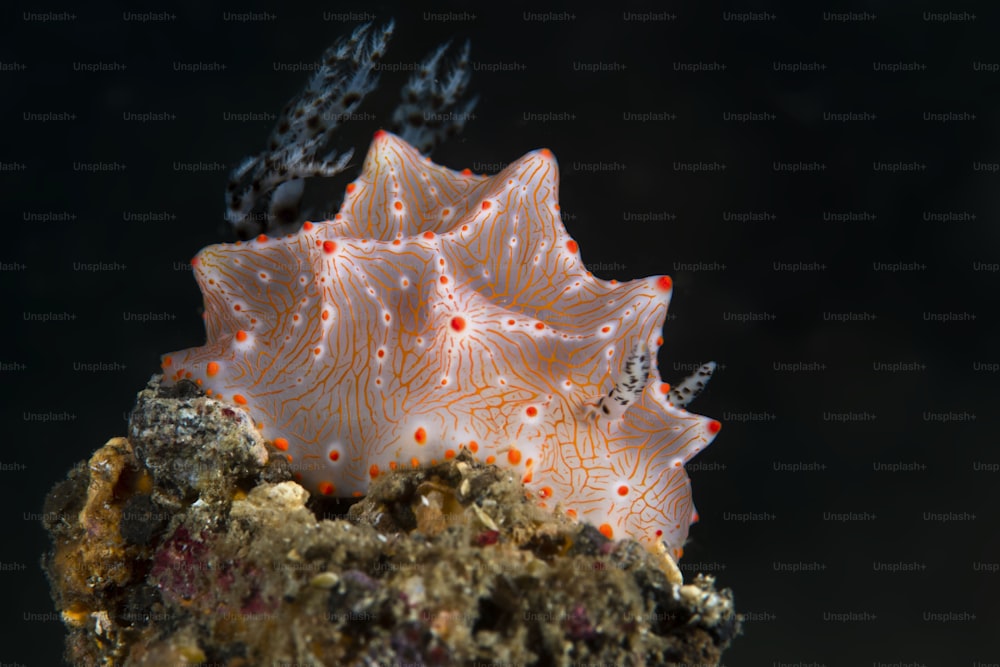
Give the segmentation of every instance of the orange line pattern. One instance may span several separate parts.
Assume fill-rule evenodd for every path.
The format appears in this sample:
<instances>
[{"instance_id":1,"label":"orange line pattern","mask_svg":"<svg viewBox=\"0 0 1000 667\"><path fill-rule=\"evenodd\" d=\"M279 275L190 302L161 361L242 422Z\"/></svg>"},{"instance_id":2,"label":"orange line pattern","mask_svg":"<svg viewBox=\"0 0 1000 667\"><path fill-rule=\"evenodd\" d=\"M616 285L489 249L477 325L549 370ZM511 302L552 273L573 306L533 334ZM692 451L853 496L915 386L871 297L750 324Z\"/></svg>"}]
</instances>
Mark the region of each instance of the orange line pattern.
<instances>
[{"instance_id":1,"label":"orange line pattern","mask_svg":"<svg viewBox=\"0 0 1000 667\"><path fill-rule=\"evenodd\" d=\"M296 235L205 247L192 262L205 301L206 345L163 356L164 384L190 378L214 396L246 408L265 435L289 457L297 476L312 492L352 497L365 493L371 479L388 469L443 461L465 447L478 458L514 469L543 506L561 503L570 513L599 525L607 536L630 536L651 545L661 540L678 554L695 514L684 463L711 442L720 424L671 405L654 363L644 387L624 411L597 415L592 407L614 387L631 352L645 346L654 361L672 289L669 278L658 276L621 283L597 279L587 271L559 216L557 163L547 148L529 153L494 177L458 172L434 164L396 136L377 132L358 179L349 185L342 208L332 221L305 224Z\"/></svg>"}]
</instances>

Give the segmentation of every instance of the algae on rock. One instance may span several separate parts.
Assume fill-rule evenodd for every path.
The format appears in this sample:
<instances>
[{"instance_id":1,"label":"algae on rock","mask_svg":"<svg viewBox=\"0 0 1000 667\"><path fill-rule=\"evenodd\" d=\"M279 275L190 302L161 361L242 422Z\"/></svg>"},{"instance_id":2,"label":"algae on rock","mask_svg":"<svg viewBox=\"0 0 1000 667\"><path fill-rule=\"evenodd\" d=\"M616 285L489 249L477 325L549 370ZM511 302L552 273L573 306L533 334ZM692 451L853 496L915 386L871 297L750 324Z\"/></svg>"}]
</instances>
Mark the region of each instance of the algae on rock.
<instances>
[{"instance_id":1,"label":"algae on rock","mask_svg":"<svg viewBox=\"0 0 1000 667\"><path fill-rule=\"evenodd\" d=\"M716 591L712 577L699 576L686 586L672 580L659 559L632 540L609 541L596 528L538 508L511 472L474 461L466 452L438 466L379 475L365 498L355 503L314 498L294 481L283 455L267 447L244 411L203 396L191 384L163 390L155 376L140 395L130 421L128 438L114 438L52 489L46 501L46 524L55 546L42 560L68 631L66 657L75 664L144 666L210 663L233 666L288 663L323 665L394 663L457 665L480 662L555 665L579 663L650 664L714 664L741 627L728 590Z\"/></svg>"}]
</instances>

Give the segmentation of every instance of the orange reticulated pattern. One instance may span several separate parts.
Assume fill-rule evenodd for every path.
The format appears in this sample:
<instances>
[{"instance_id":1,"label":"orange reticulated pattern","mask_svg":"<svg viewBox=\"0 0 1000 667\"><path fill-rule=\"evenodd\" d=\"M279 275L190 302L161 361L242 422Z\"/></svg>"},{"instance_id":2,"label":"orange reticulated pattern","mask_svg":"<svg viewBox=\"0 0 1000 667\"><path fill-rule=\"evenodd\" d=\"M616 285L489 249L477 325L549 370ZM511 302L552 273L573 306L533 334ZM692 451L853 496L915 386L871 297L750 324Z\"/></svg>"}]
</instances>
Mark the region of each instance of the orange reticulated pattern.
<instances>
[{"instance_id":1,"label":"orange reticulated pattern","mask_svg":"<svg viewBox=\"0 0 1000 667\"><path fill-rule=\"evenodd\" d=\"M443 461L466 447L478 458L515 469L546 506L562 505L578 517L605 526L616 538L628 535L650 544L661 540L676 551L682 546L695 513L684 463L712 441L719 424L668 404L655 364L640 397L612 420L586 409L612 388L630 351L645 342L654 360L673 285L661 275L617 284L590 275L561 220L557 201L558 167L550 151L533 151L492 177L438 167L397 136L377 132L358 179L349 186L340 212L333 221L308 223L296 235L205 247L192 264L205 301L206 345L164 355L164 383L193 378L215 397L241 405L290 459L298 477L311 491L350 497L362 494L379 471Z\"/></svg>"}]
</instances>

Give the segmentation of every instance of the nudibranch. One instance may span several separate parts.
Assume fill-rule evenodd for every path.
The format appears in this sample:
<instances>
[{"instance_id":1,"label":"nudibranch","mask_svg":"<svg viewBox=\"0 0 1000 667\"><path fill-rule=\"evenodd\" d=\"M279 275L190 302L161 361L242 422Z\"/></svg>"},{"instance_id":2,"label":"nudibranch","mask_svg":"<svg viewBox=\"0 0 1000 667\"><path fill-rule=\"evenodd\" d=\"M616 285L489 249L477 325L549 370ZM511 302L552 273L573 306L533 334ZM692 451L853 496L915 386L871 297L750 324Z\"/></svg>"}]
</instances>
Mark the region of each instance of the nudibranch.
<instances>
[{"instance_id":1,"label":"nudibranch","mask_svg":"<svg viewBox=\"0 0 1000 667\"><path fill-rule=\"evenodd\" d=\"M597 525L608 538L632 537L652 547L669 548L678 557L696 513L684 464L712 441L721 424L680 407L713 371L708 364L681 394L661 380L655 362L672 289L670 277L658 276L624 282L598 280L584 267L578 246L562 225L557 198L559 177L556 159L547 148L529 153L493 176L439 167L395 135L377 132L358 178L347 186L343 205L332 221L307 223L296 234L206 247L191 261L205 304L206 345L162 356L165 384L191 379L212 396L246 408L269 442L287 455L299 480L313 493L348 497L363 495L372 479L389 470L444 461L465 448L479 459L514 470L540 503Z\"/></svg>"}]
</instances>

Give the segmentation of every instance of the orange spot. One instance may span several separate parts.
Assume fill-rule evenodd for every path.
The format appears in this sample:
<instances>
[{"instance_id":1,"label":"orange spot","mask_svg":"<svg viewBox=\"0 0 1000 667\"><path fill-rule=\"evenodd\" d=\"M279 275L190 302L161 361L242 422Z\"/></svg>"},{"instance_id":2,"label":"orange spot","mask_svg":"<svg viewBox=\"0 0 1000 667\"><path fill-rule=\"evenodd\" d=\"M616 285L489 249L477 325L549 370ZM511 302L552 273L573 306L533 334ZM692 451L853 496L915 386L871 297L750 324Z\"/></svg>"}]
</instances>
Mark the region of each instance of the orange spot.
<instances>
[{"instance_id":1,"label":"orange spot","mask_svg":"<svg viewBox=\"0 0 1000 667\"><path fill-rule=\"evenodd\" d=\"M398 211L402 210L403 206L402 202L398 201L397 200L394 204L394 208Z\"/></svg>"},{"instance_id":2,"label":"orange spot","mask_svg":"<svg viewBox=\"0 0 1000 667\"><path fill-rule=\"evenodd\" d=\"M332 254L336 250L337 246L334 241L327 240L322 243L323 251L327 254Z\"/></svg>"},{"instance_id":3,"label":"orange spot","mask_svg":"<svg viewBox=\"0 0 1000 667\"><path fill-rule=\"evenodd\" d=\"M663 535L663 531L659 529L658 528L655 532L655 534L657 537L661 537Z\"/></svg>"},{"instance_id":4,"label":"orange spot","mask_svg":"<svg viewBox=\"0 0 1000 667\"><path fill-rule=\"evenodd\" d=\"M463 231L468 231L469 228L468 225L463 225L461 229Z\"/></svg>"},{"instance_id":5,"label":"orange spot","mask_svg":"<svg viewBox=\"0 0 1000 667\"><path fill-rule=\"evenodd\" d=\"M519 464L521 460L521 452L516 448L511 448L508 452L507 456L509 464L515 465Z\"/></svg>"},{"instance_id":6,"label":"orange spot","mask_svg":"<svg viewBox=\"0 0 1000 667\"><path fill-rule=\"evenodd\" d=\"M473 440L468 443L468 448L474 453L478 452L479 447L477 442Z\"/></svg>"},{"instance_id":7,"label":"orange spot","mask_svg":"<svg viewBox=\"0 0 1000 667\"><path fill-rule=\"evenodd\" d=\"M375 479L379 474L379 468L376 464L372 464L371 468L370 466L369 474L372 479Z\"/></svg>"},{"instance_id":8,"label":"orange spot","mask_svg":"<svg viewBox=\"0 0 1000 667\"><path fill-rule=\"evenodd\" d=\"M322 351L320 347L316 347L313 351L316 356L320 355Z\"/></svg>"},{"instance_id":9,"label":"orange spot","mask_svg":"<svg viewBox=\"0 0 1000 667\"><path fill-rule=\"evenodd\" d=\"M532 473L533 472L529 471L523 476L522 481L522 483L527 484L531 483L532 479Z\"/></svg>"},{"instance_id":10,"label":"orange spot","mask_svg":"<svg viewBox=\"0 0 1000 667\"><path fill-rule=\"evenodd\" d=\"M566 244L566 248L572 253L578 252L578 246L577 242L573 240L569 240Z\"/></svg>"},{"instance_id":11,"label":"orange spot","mask_svg":"<svg viewBox=\"0 0 1000 667\"><path fill-rule=\"evenodd\" d=\"M349 183L346 187L346 192L349 194L354 192L356 188L356 184L354 183Z\"/></svg>"},{"instance_id":12,"label":"orange spot","mask_svg":"<svg viewBox=\"0 0 1000 667\"><path fill-rule=\"evenodd\" d=\"M629 490L627 486L626 485L622 485L618 487L617 491L618 495L623 496L627 495Z\"/></svg>"},{"instance_id":13,"label":"orange spot","mask_svg":"<svg viewBox=\"0 0 1000 667\"><path fill-rule=\"evenodd\" d=\"M303 224L302 229L306 231L311 231L313 228L313 224L309 221L305 221Z\"/></svg>"},{"instance_id":14,"label":"orange spot","mask_svg":"<svg viewBox=\"0 0 1000 667\"><path fill-rule=\"evenodd\" d=\"M294 320L296 322L300 320L300 316L298 314L294 314L296 315L293 315L293 322Z\"/></svg>"},{"instance_id":15,"label":"orange spot","mask_svg":"<svg viewBox=\"0 0 1000 667\"><path fill-rule=\"evenodd\" d=\"M319 491L322 495L333 495L335 491L335 486L331 482L325 481L319 483L318 487Z\"/></svg>"},{"instance_id":16,"label":"orange spot","mask_svg":"<svg viewBox=\"0 0 1000 667\"><path fill-rule=\"evenodd\" d=\"M398 466L397 462L392 460L389 464L389 469L393 471L397 470Z\"/></svg>"},{"instance_id":17,"label":"orange spot","mask_svg":"<svg viewBox=\"0 0 1000 667\"><path fill-rule=\"evenodd\" d=\"M233 397L233 401L239 405L246 405L247 401L244 396L236 393Z\"/></svg>"},{"instance_id":18,"label":"orange spot","mask_svg":"<svg viewBox=\"0 0 1000 667\"><path fill-rule=\"evenodd\" d=\"M198 265L199 259L197 256L193 258L192 258L190 262L191 266L193 267Z\"/></svg>"},{"instance_id":19,"label":"orange spot","mask_svg":"<svg viewBox=\"0 0 1000 667\"><path fill-rule=\"evenodd\" d=\"M669 393L670 391L670 387L669 383L661 383L659 387L659 389L660 393L665 395Z\"/></svg>"},{"instance_id":20,"label":"orange spot","mask_svg":"<svg viewBox=\"0 0 1000 667\"><path fill-rule=\"evenodd\" d=\"M496 456L490 455L486 457L485 462L488 464L494 464L496 460Z\"/></svg>"},{"instance_id":21,"label":"orange spot","mask_svg":"<svg viewBox=\"0 0 1000 667\"><path fill-rule=\"evenodd\" d=\"M440 282L443 284L447 284L448 282L448 277L443 275L441 276L440 277Z\"/></svg>"},{"instance_id":22,"label":"orange spot","mask_svg":"<svg viewBox=\"0 0 1000 667\"><path fill-rule=\"evenodd\" d=\"M459 316L457 316L452 318L450 324L452 329L457 332L463 331L466 325L465 319Z\"/></svg>"},{"instance_id":23,"label":"orange spot","mask_svg":"<svg viewBox=\"0 0 1000 667\"><path fill-rule=\"evenodd\" d=\"M393 241L392 244L397 246L400 245L401 245L401 240L397 239Z\"/></svg>"},{"instance_id":24,"label":"orange spot","mask_svg":"<svg viewBox=\"0 0 1000 667\"><path fill-rule=\"evenodd\" d=\"M260 234L257 238L256 240L261 243L267 242L268 238L266 234Z\"/></svg>"},{"instance_id":25,"label":"orange spot","mask_svg":"<svg viewBox=\"0 0 1000 667\"><path fill-rule=\"evenodd\" d=\"M664 291L669 291L672 287L672 279L668 276L662 276L658 279L657 284L658 288Z\"/></svg>"},{"instance_id":26,"label":"orange spot","mask_svg":"<svg viewBox=\"0 0 1000 667\"><path fill-rule=\"evenodd\" d=\"M606 333L610 332L610 328L609 326L605 326L600 330L604 333Z\"/></svg>"},{"instance_id":27,"label":"orange spot","mask_svg":"<svg viewBox=\"0 0 1000 667\"><path fill-rule=\"evenodd\" d=\"M427 435L426 430L422 427L418 427L414 433L414 437L417 444L421 445L425 444L427 439Z\"/></svg>"},{"instance_id":28,"label":"orange spot","mask_svg":"<svg viewBox=\"0 0 1000 667\"><path fill-rule=\"evenodd\" d=\"M385 351L381 349L380 348L377 352L377 356L380 358L383 358L385 354Z\"/></svg>"},{"instance_id":29,"label":"orange spot","mask_svg":"<svg viewBox=\"0 0 1000 667\"><path fill-rule=\"evenodd\" d=\"M537 409L533 406L529 406L526 410L526 413L528 417L535 417L538 413Z\"/></svg>"},{"instance_id":30,"label":"orange spot","mask_svg":"<svg viewBox=\"0 0 1000 667\"><path fill-rule=\"evenodd\" d=\"M163 368L167 368L171 366L172 364L172 357L168 356L167 356L162 360L161 367Z\"/></svg>"},{"instance_id":31,"label":"orange spot","mask_svg":"<svg viewBox=\"0 0 1000 667\"><path fill-rule=\"evenodd\" d=\"M199 386L201 386L203 383L201 379L199 378L195 380L195 383Z\"/></svg>"},{"instance_id":32,"label":"orange spot","mask_svg":"<svg viewBox=\"0 0 1000 667\"><path fill-rule=\"evenodd\" d=\"M491 202L487 201L483 201L482 204L482 209L484 210L488 210L491 206Z\"/></svg>"},{"instance_id":33,"label":"orange spot","mask_svg":"<svg viewBox=\"0 0 1000 667\"><path fill-rule=\"evenodd\" d=\"M470 176L473 174L472 173L471 169L467 168L465 168L459 173L463 176Z\"/></svg>"},{"instance_id":34,"label":"orange spot","mask_svg":"<svg viewBox=\"0 0 1000 667\"><path fill-rule=\"evenodd\" d=\"M385 321L388 322L391 320L391 317L389 313L386 313L384 317Z\"/></svg>"},{"instance_id":35,"label":"orange spot","mask_svg":"<svg viewBox=\"0 0 1000 667\"><path fill-rule=\"evenodd\" d=\"M363 497L364 494L360 491L355 491L352 493L352 497L359 498Z\"/></svg>"},{"instance_id":36,"label":"orange spot","mask_svg":"<svg viewBox=\"0 0 1000 667\"><path fill-rule=\"evenodd\" d=\"M444 210L443 208L442 215L444 216L448 216L450 213L450 209L446 208ZM467 228L467 225L463 225L464 228Z\"/></svg>"},{"instance_id":37,"label":"orange spot","mask_svg":"<svg viewBox=\"0 0 1000 667\"><path fill-rule=\"evenodd\" d=\"M213 391L212 389L209 389L205 392L207 396L212 396L214 392Z\"/></svg>"},{"instance_id":38,"label":"orange spot","mask_svg":"<svg viewBox=\"0 0 1000 667\"><path fill-rule=\"evenodd\" d=\"M513 319L509 319L507 323L508 323L508 325L512 326L515 324L515 320Z\"/></svg>"},{"instance_id":39,"label":"orange spot","mask_svg":"<svg viewBox=\"0 0 1000 667\"><path fill-rule=\"evenodd\" d=\"M455 457L456 453L453 449L449 449L445 452L444 456L446 460L449 460Z\"/></svg>"},{"instance_id":40,"label":"orange spot","mask_svg":"<svg viewBox=\"0 0 1000 667\"><path fill-rule=\"evenodd\" d=\"M435 238L435 233L432 231L426 231L422 236L426 239L431 240Z\"/></svg>"},{"instance_id":41,"label":"orange spot","mask_svg":"<svg viewBox=\"0 0 1000 667\"><path fill-rule=\"evenodd\" d=\"M538 322L535 324L535 328L539 330L540 330L544 329L544 325L542 322Z\"/></svg>"},{"instance_id":42,"label":"orange spot","mask_svg":"<svg viewBox=\"0 0 1000 667\"><path fill-rule=\"evenodd\" d=\"M329 311L325 310L324 310L321 315L321 319L324 320L328 320L330 316L330 315Z\"/></svg>"},{"instance_id":43,"label":"orange spot","mask_svg":"<svg viewBox=\"0 0 1000 667\"><path fill-rule=\"evenodd\" d=\"M662 336L658 336L656 340L656 345L658 346L662 346L664 341Z\"/></svg>"},{"instance_id":44,"label":"orange spot","mask_svg":"<svg viewBox=\"0 0 1000 667\"><path fill-rule=\"evenodd\" d=\"M577 511L574 509L567 509L566 512L567 516L568 516L575 519L577 518Z\"/></svg>"},{"instance_id":45,"label":"orange spot","mask_svg":"<svg viewBox=\"0 0 1000 667\"><path fill-rule=\"evenodd\" d=\"M289 447L289 443L287 439L280 437L273 439L272 443L275 448L281 451L287 451Z\"/></svg>"},{"instance_id":46,"label":"orange spot","mask_svg":"<svg viewBox=\"0 0 1000 667\"><path fill-rule=\"evenodd\" d=\"M234 310L236 311L240 311L241 309L241 305L239 304L235 304L234 306Z\"/></svg>"},{"instance_id":47,"label":"orange spot","mask_svg":"<svg viewBox=\"0 0 1000 667\"><path fill-rule=\"evenodd\" d=\"M538 491L538 496L543 499L549 499L552 495L552 489L548 486L544 486Z\"/></svg>"},{"instance_id":48,"label":"orange spot","mask_svg":"<svg viewBox=\"0 0 1000 667\"><path fill-rule=\"evenodd\" d=\"M609 539L613 539L613 530L609 523L604 523L599 526L599 530L603 535Z\"/></svg>"},{"instance_id":49,"label":"orange spot","mask_svg":"<svg viewBox=\"0 0 1000 667\"><path fill-rule=\"evenodd\" d=\"M387 136L387 132L383 129L379 129L374 133L373 138L375 140L379 140L384 138Z\"/></svg>"},{"instance_id":50,"label":"orange spot","mask_svg":"<svg viewBox=\"0 0 1000 667\"><path fill-rule=\"evenodd\" d=\"M547 158L551 158L552 157L552 153L549 149L545 148L541 148L543 149L540 149L539 154L543 157Z\"/></svg>"},{"instance_id":51,"label":"orange spot","mask_svg":"<svg viewBox=\"0 0 1000 667\"><path fill-rule=\"evenodd\" d=\"M242 330L238 330L235 335L236 340L239 342L245 342L248 336L246 332Z\"/></svg>"},{"instance_id":52,"label":"orange spot","mask_svg":"<svg viewBox=\"0 0 1000 667\"><path fill-rule=\"evenodd\" d=\"M716 420L713 420L708 423L707 428L710 433L715 434L719 432L722 426L720 422Z\"/></svg>"},{"instance_id":53,"label":"orange spot","mask_svg":"<svg viewBox=\"0 0 1000 667\"><path fill-rule=\"evenodd\" d=\"M414 468L419 468L420 464L418 459L414 457L415 458L411 458L411 466Z\"/></svg>"},{"instance_id":54,"label":"orange spot","mask_svg":"<svg viewBox=\"0 0 1000 667\"><path fill-rule=\"evenodd\" d=\"M340 454L338 450L331 450L328 455L328 457L331 461L335 462L339 460L340 456Z\"/></svg>"}]
</instances>

